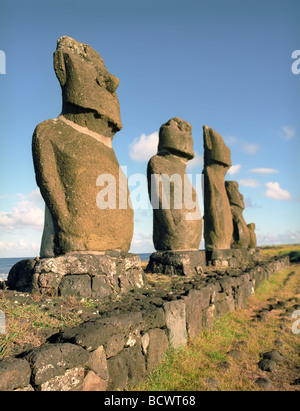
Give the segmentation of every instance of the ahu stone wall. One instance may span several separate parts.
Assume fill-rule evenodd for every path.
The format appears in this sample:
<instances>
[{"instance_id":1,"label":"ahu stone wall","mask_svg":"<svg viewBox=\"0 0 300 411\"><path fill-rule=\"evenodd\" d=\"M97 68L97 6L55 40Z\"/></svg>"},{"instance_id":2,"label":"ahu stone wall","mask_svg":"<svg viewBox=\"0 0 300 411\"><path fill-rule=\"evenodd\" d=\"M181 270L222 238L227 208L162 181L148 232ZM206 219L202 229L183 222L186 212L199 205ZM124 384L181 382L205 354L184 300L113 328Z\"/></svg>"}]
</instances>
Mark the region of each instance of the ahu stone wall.
<instances>
[{"instance_id":1,"label":"ahu stone wall","mask_svg":"<svg viewBox=\"0 0 300 411\"><path fill-rule=\"evenodd\" d=\"M23 353L15 357L4 358L0 362L0 391L107 391L122 390L146 378L164 358L166 353L170 347L177 348L185 346L189 340L198 337L202 330L212 328L215 319L246 305L247 300L262 281L269 279L273 273L289 266L289 257L281 257L257 264L246 270L235 270L235 273L212 271L207 275L185 280L171 292L147 288L133 291L125 296L103 315L83 323L77 327L65 329L57 334L51 336L45 344L40 347Z\"/></svg>"}]
</instances>

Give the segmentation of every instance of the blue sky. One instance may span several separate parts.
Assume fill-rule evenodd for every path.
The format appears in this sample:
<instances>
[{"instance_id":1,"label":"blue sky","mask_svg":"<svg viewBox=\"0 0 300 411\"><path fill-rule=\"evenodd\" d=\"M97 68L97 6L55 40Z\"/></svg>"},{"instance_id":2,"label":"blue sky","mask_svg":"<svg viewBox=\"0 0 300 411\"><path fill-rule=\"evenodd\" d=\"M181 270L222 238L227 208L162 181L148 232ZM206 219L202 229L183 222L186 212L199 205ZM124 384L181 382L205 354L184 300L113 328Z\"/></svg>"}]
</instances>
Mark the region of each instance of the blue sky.
<instances>
[{"instance_id":1,"label":"blue sky","mask_svg":"<svg viewBox=\"0 0 300 411\"><path fill-rule=\"evenodd\" d=\"M67 35L90 45L102 56L108 69L121 80L117 93L120 101L123 130L114 137L113 145L120 164L127 167L129 177L136 173L145 174L148 159L155 153L157 134L160 126L176 115L192 124L196 159L189 168L189 173L201 174L203 150L202 126L206 124L218 131L231 149L233 168L226 178L238 181L247 205L244 215L247 222L256 222L259 244L300 242L299 136L300 76L292 73L292 52L300 49L299 0L150 0L88 0L32 1L0 0L0 49L6 54L6 75L0 75L0 257L37 255L42 231L43 205L36 186L31 155L31 140L33 131L37 124L47 119L57 117L61 110L61 91L53 69L52 56L59 36ZM135 232L131 248L135 252L152 252L152 209L135 211Z\"/></svg>"}]
</instances>

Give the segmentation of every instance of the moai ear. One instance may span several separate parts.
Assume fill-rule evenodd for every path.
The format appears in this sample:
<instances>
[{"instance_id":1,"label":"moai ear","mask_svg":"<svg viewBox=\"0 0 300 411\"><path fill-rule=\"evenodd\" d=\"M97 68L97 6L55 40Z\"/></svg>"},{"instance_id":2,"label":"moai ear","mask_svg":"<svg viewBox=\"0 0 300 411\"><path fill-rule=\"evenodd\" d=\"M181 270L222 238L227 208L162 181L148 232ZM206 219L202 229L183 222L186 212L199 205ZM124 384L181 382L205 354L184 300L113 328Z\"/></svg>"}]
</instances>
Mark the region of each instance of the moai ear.
<instances>
[{"instance_id":1,"label":"moai ear","mask_svg":"<svg viewBox=\"0 0 300 411\"><path fill-rule=\"evenodd\" d=\"M65 65L64 56L63 52L60 50L56 50L54 53L54 69L57 77L60 83L61 87L65 87L64 86L66 83L66 69Z\"/></svg>"}]
</instances>

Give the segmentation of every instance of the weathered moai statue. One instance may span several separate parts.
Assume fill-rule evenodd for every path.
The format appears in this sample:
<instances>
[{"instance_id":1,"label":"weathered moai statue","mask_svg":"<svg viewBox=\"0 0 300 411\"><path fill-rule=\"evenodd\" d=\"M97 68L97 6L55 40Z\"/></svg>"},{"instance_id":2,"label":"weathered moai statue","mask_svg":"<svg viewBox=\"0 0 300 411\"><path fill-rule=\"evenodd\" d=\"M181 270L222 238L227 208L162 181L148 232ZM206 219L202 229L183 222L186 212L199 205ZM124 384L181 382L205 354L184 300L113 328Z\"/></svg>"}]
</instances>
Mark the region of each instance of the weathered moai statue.
<instances>
[{"instance_id":1,"label":"weathered moai statue","mask_svg":"<svg viewBox=\"0 0 300 411\"><path fill-rule=\"evenodd\" d=\"M230 249L233 232L233 224L231 211L224 180L226 174L231 165L231 154L230 150L225 144L221 136L215 131L207 126L203 126L204 136L204 168L203 172L204 176L204 232L205 246L206 250L223 250Z\"/></svg>"},{"instance_id":2,"label":"weathered moai statue","mask_svg":"<svg viewBox=\"0 0 300 411\"><path fill-rule=\"evenodd\" d=\"M202 235L202 221L201 214L196 193L186 173L186 168L188 161L194 158L192 131L192 126L188 123L179 118L173 118L161 126L159 133L159 139L158 152L149 162L147 171L149 194L153 208L153 240L155 249L159 251L172 250L198 250Z\"/></svg>"},{"instance_id":3,"label":"weathered moai statue","mask_svg":"<svg viewBox=\"0 0 300 411\"><path fill-rule=\"evenodd\" d=\"M108 71L100 55L87 44L80 43L69 37L63 36L58 41L54 57L54 68L62 89L63 106L61 115L56 119L48 120L38 125L33 136L33 157L37 182L46 204L45 225L41 248L41 257L51 257L77 251L129 250L133 234L133 210L128 206L129 192L126 178L120 170L118 161L112 147L112 140L116 132L122 129L119 104L116 91L120 81ZM115 201L111 201L109 209L96 203L97 196L105 184L99 176L108 174L113 181L110 187L115 187L111 195ZM119 207L119 196L122 196L122 207Z\"/></svg>"},{"instance_id":4,"label":"weathered moai statue","mask_svg":"<svg viewBox=\"0 0 300 411\"><path fill-rule=\"evenodd\" d=\"M256 249L257 245L257 240L255 232L256 225L253 223L251 223L247 225L249 232L249 243L248 248L255 249Z\"/></svg>"},{"instance_id":5,"label":"weathered moai statue","mask_svg":"<svg viewBox=\"0 0 300 411\"><path fill-rule=\"evenodd\" d=\"M225 184L226 189L230 204L233 222L233 233L231 247L234 248L248 248L250 240L250 235L249 230L243 216L243 211L245 208L244 197L239 191L239 186L237 182L233 181L226 181Z\"/></svg>"}]
</instances>

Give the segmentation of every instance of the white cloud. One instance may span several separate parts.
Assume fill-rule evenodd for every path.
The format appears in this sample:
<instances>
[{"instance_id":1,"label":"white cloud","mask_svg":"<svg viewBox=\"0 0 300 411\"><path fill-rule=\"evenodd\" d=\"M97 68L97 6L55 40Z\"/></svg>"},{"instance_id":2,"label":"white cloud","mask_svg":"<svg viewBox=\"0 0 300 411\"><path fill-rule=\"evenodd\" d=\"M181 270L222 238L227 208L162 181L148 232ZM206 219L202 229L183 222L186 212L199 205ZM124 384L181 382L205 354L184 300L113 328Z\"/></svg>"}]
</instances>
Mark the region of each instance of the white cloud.
<instances>
[{"instance_id":1,"label":"white cloud","mask_svg":"<svg viewBox=\"0 0 300 411\"><path fill-rule=\"evenodd\" d=\"M256 188L260 186L260 184L257 180L253 179L243 179L239 180L239 182L240 185L245 187Z\"/></svg>"},{"instance_id":2,"label":"white cloud","mask_svg":"<svg viewBox=\"0 0 300 411\"><path fill-rule=\"evenodd\" d=\"M286 201L291 200L292 197L290 192L287 190L281 188L279 183L277 182L270 182L265 184L266 190L267 191L263 194L267 197L273 199L282 201Z\"/></svg>"},{"instance_id":3,"label":"white cloud","mask_svg":"<svg viewBox=\"0 0 300 411\"><path fill-rule=\"evenodd\" d=\"M280 137L285 141L289 141L295 136L296 132L296 128L292 126L286 125L287 126L282 126L279 133Z\"/></svg>"},{"instance_id":4,"label":"white cloud","mask_svg":"<svg viewBox=\"0 0 300 411\"><path fill-rule=\"evenodd\" d=\"M0 227L1 231L11 231L22 228L33 228L39 230L43 229L44 219L44 210L40 207L43 207L43 200L40 194L39 188L37 189L27 195L19 194L17 196L19 200L16 206L12 210L8 212L0 211Z\"/></svg>"},{"instance_id":5,"label":"white cloud","mask_svg":"<svg viewBox=\"0 0 300 411\"><path fill-rule=\"evenodd\" d=\"M228 169L228 173L232 176L238 173L240 170L242 166L239 164L231 166L229 170Z\"/></svg>"},{"instance_id":6,"label":"white cloud","mask_svg":"<svg viewBox=\"0 0 300 411\"><path fill-rule=\"evenodd\" d=\"M158 132L155 132L149 135L142 134L139 138L137 138L130 144L129 149L129 154L131 159L135 161L142 162L150 161L148 160L157 153L158 143Z\"/></svg>"},{"instance_id":7,"label":"white cloud","mask_svg":"<svg viewBox=\"0 0 300 411\"><path fill-rule=\"evenodd\" d=\"M258 245L274 245L289 244L293 244L300 243L300 231L287 231L284 233L277 234L269 233L264 234L259 232L256 233L257 237Z\"/></svg>"},{"instance_id":8,"label":"white cloud","mask_svg":"<svg viewBox=\"0 0 300 411\"><path fill-rule=\"evenodd\" d=\"M152 230L148 232L150 233L148 234L144 234L140 233L134 235L131 245L131 250L129 251L136 253L151 253L155 251L154 248L152 236Z\"/></svg>"},{"instance_id":9,"label":"white cloud","mask_svg":"<svg viewBox=\"0 0 300 411\"><path fill-rule=\"evenodd\" d=\"M192 170L196 168L199 168L203 166L203 156L198 154L199 153L195 152L195 158L188 162L187 166L187 170Z\"/></svg>"},{"instance_id":10,"label":"white cloud","mask_svg":"<svg viewBox=\"0 0 300 411\"><path fill-rule=\"evenodd\" d=\"M260 145L255 143L250 143L238 138L235 136L229 136L224 138L225 142L230 146L234 146L235 147L239 150L251 155L255 155L260 148Z\"/></svg>"},{"instance_id":11,"label":"white cloud","mask_svg":"<svg viewBox=\"0 0 300 411\"><path fill-rule=\"evenodd\" d=\"M280 172L279 171L275 169L267 168L255 168L257 169L252 169L248 171L251 173L262 175L268 175L276 173Z\"/></svg>"},{"instance_id":12,"label":"white cloud","mask_svg":"<svg viewBox=\"0 0 300 411\"><path fill-rule=\"evenodd\" d=\"M31 255L38 254L40 246L38 243L32 242L26 242L26 241L22 239L20 240L15 242L7 241L0 241L0 252L15 251L29 251L33 254Z\"/></svg>"},{"instance_id":13,"label":"white cloud","mask_svg":"<svg viewBox=\"0 0 300 411\"><path fill-rule=\"evenodd\" d=\"M251 155L256 154L256 153L260 148L261 147L257 144L252 143L242 142L241 144L242 150L246 153L250 154Z\"/></svg>"}]
</instances>

